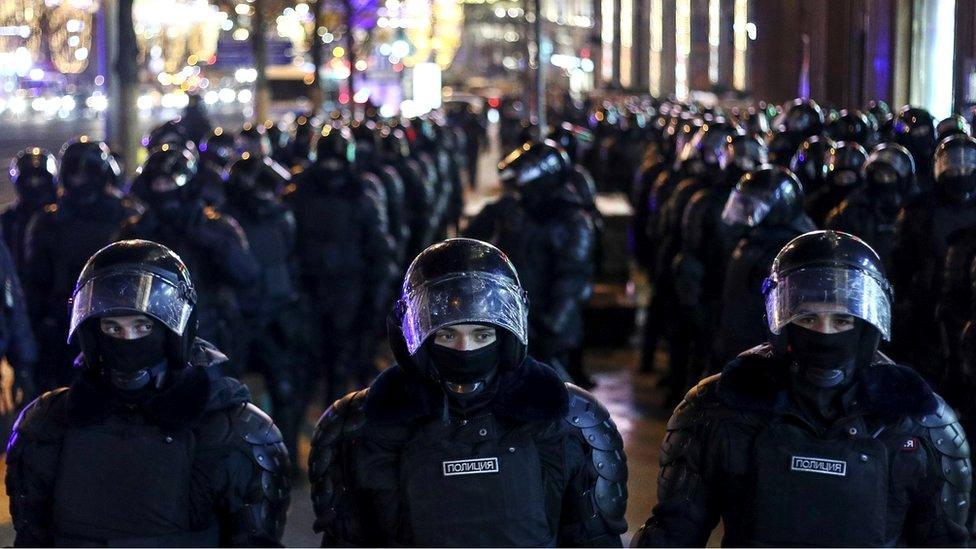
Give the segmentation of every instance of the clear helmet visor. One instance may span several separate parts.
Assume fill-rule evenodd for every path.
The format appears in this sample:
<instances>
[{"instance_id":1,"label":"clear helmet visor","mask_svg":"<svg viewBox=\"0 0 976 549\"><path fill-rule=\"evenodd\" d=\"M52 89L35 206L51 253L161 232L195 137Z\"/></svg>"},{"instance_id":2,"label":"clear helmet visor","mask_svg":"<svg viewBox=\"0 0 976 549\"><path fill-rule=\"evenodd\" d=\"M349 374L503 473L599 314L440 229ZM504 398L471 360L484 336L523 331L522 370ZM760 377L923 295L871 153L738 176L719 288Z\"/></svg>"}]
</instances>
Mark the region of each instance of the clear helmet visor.
<instances>
[{"instance_id":1,"label":"clear helmet visor","mask_svg":"<svg viewBox=\"0 0 976 549\"><path fill-rule=\"evenodd\" d=\"M744 225L750 227L756 227L767 216L771 208L770 203L754 195L744 193L736 189L729 195L722 213L722 221L728 225Z\"/></svg>"},{"instance_id":2,"label":"clear helmet visor","mask_svg":"<svg viewBox=\"0 0 976 549\"><path fill-rule=\"evenodd\" d=\"M819 267L792 271L781 277L775 275L767 279L764 285L765 300L768 325L772 333L779 334L784 327L797 318L807 314L824 313L847 314L861 319L877 328L885 340L890 340L892 296L888 284L860 270L841 267Z\"/></svg>"},{"instance_id":3,"label":"clear helmet visor","mask_svg":"<svg viewBox=\"0 0 976 549\"><path fill-rule=\"evenodd\" d=\"M488 324L505 329L513 334L525 345L528 341L528 304L524 291L509 278L482 272L468 272L451 275L420 286L402 297L400 305L403 311L402 328L409 354L413 355L431 335L440 329L450 325L468 323Z\"/></svg>"},{"instance_id":4,"label":"clear helmet visor","mask_svg":"<svg viewBox=\"0 0 976 549\"><path fill-rule=\"evenodd\" d=\"M183 288L156 274L145 271L130 271L122 273L112 273L92 278L76 291L72 299L71 316L68 340L71 341L79 326L88 319L113 314L144 314L163 324L173 332L182 336L188 324L193 308L192 288Z\"/></svg>"},{"instance_id":5,"label":"clear helmet visor","mask_svg":"<svg viewBox=\"0 0 976 549\"><path fill-rule=\"evenodd\" d=\"M950 148L943 153L935 155L934 170L934 175L937 179L944 175L952 177L967 176L976 171L976 150L968 148Z\"/></svg>"}]
</instances>

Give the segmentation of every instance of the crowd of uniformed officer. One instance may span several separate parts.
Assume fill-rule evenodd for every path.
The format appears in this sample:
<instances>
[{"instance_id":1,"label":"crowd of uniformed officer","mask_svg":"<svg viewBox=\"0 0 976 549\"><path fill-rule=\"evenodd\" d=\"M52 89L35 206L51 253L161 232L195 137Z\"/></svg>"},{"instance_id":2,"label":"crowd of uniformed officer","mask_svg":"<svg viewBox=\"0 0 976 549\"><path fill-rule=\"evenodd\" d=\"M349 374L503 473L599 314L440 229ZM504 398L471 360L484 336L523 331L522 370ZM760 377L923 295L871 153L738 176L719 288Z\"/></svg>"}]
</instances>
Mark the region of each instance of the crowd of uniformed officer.
<instances>
[{"instance_id":1,"label":"crowd of uniformed officer","mask_svg":"<svg viewBox=\"0 0 976 549\"><path fill-rule=\"evenodd\" d=\"M592 383L582 368L583 316L597 270L603 221L596 207L596 190L627 193L635 210L631 247L653 290L644 325L641 370L658 370L674 411L662 449L658 504L634 539L635 545L702 545L721 519L728 545L959 545L969 541L971 476L965 430L973 414L976 293L976 144L964 115L936 121L922 109L907 107L894 114L880 101L861 111L827 111L812 101L730 108L622 97L558 114L549 133L520 121L504 121L500 134L515 146L498 164L502 196L462 224L464 178L474 187L485 125L475 109L462 108L411 119L308 113L284 129L272 122L212 129L195 101L183 118L160 125L145 137L146 159L129 182L106 144L84 136L67 143L58 157L37 147L24 150L10 165L17 202L4 214L0 264L5 293L0 350L13 368L13 404L26 406L9 440L7 481L17 545L275 545L282 539L300 428L312 399L334 402L317 425L307 466L322 545L519 546L617 546L626 529L627 469L622 440L606 408L582 388ZM272 418L256 407L240 378L249 371L264 376ZM376 360L385 337L395 363L380 373Z\"/></svg>"}]
</instances>

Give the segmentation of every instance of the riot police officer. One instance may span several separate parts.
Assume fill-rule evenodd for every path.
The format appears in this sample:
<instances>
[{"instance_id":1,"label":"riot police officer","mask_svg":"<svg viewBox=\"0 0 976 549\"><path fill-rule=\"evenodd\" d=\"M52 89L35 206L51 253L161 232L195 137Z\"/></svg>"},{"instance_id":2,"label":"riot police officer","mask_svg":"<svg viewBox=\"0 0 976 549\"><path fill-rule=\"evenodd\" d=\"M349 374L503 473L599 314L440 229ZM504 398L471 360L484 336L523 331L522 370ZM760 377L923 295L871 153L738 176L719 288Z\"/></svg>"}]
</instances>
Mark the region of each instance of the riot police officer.
<instances>
[{"instance_id":1,"label":"riot police officer","mask_svg":"<svg viewBox=\"0 0 976 549\"><path fill-rule=\"evenodd\" d=\"M673 384L674 393L669 400L676 403L688 388L699 380L703 371L714 369L713 345L711 339L718 329L721 308L722 288L729 259L736 245L745 232L742 226L721 223L722 212L729 195L742 176L755 170L767 163L767 152L764 144L755 137L736 134L728 139L718 156L719 173L711 181L710 185L695 192L690 199L682 215L682 237L681 250L674 260L674 277L678 303L692 335L691 367L685 379Z\"/></svg>"},{"instance_id":2,"label":"riot police officer","mask_svg":"<svg viewBox=\"0 0 976 549\"><path fill-rule=\"evenodd\" d=\"M634 539L633 546L703 546L720 518L725 527L724 544L730 546L963 546L968 538L966 522L971 481L968 443L952 410L912 369L890 361L877 351L879 341L891 337L892 292L878 257L863 241L844 233L818 230L796 238L779 252L764 286L766 317L771 335L767 344L748 350L689 392L672 416L662 448L658 506Z\"/></svg>"},{"instance_id":3,"label":"riot police officer","mask_svg":"<svg viewBox=\"0 0 976 549\"><path fill-rule=\"evenodd\" d=\"M134 200L123 196L115 186L121 172L107 145L83 135L63 146L60 158L60 178L61 192L56 204L46 208L30 222L27 231L22 280L41 353L38 371L39 389L46 390L68 384L73 375L71 365L77 353L77 347L66 345L64 335L67 331L68 315L64 305L70 297L76 275L93 253L115 240L123 221L144 212L144 207Z\"/></svg>"},{"instance_id":4,"label":"riot police officer","mask_svg":"<svg viewBox=\"0 0 976 549\"><path fill-rule=\"evenodd\" d=\"M933 188L932 169L932 160L937 144L936 124L932 115L925 109L906 105L898 113L891 126L891 139L905 147L910 151L916 163L916 171L920 189L924 192L928 192Z\"/></svg>"},{"instance_id":5,"label":"riot police officer","mask_svg":"<svg viewBox=\"0 0 976 549\"><path fill-rule=\"evenodd\" d=\"M942 289L942 273L949 245L967 228L976 226L976 140L968 136L954 135L940 143L934 158L935 190L922 195L903 208L895 226L895 243L892 255L892 281L899 290L896 304L899 311L895 331L898 335L893 352L896 357L913 365L932 383L940 384L946 375L945 366L954 366L944 362L936 308Z\"/></svg>"},{"instance_id":6,"label":"riot police officer","mask_svg":"<svg viewBox=\"0 0 976 549\"><path fill-rule=\"evenodd\" d=\"M404 260L409 261L432 242L434 227L430 212L435 200L435 190L432 182L425 177L425 169L411 154L410 144L403 130L395 127L383 127L379 134L379 159L396 170L404 185L404 221L406 225L404 230L407 236L404 248Z\"/></svg>"},{"instance_id":7,"label":"riot police officer","mask_svg":"<svg viewBox=\"0 0 976 549\"><path fill-rule=\"evenodd\" d=\"M36 147L30 147L18 153L11 163L9 170L10 178L16 197L16 202L0 215L0 222L4 239L19 273L24 275L25 241L28 224L33 217L57 202L57 165L54 155L46 150Z\"/></svg>"},{"instance_id":8,"label":"riot police officer","mask_svg":"<svg viewBox=\"0 0 976 549\"><path fill-rule=\"evenodd\" d=\"M42 395L22 412L8 446L6 483L17 546L267 546L280 544L290 495L287 471L287 452L271 419L249 403L248 389L235 380L218 376L215 365L227 359L214 347L195 337L197 329L196 294L186 266L172 251L154 242L124 241L109 245L91 257L78 279L72 299L69 338L80 343L80 376L72 385Z\"/></svg>"},{"instance_id":9,"label":"riot police officer","mask_svg":"<svg viewBox=\"0 0 976 549\"><path fill-rule=\"evenodd\" d=\"M189 150L165 145L150 154L143 165L132 187L140 189L148 210L145 215L128 219L122 227L121 237L148 239L162 244L177 252L194 274L199 299L197 308L201 323L199 335L219 346L232 360L227 366L238 369L227 373L239 374L241 314L239 292L249 287L259 279L261 269L250 251L247 238L236 219L205 204L196 185L197 159Z\"/></svg>"},{"instance_id":10,"label":"riot police officer","mask_svg":"<svg viewBox=\"0 0 976 549\"><path fill-rule=\"evenodd\" d=\"M583 342L583 307L592 293L593 255L595 229L593 219L579 203L575 190L568 182L571 166L567 154L552 141L546 140L540 143L528 143L510 154L498 165L502 185L518 189L520 217L504 222L495 240L520 271L525 286L532 297L530 331L532 335L532 353L548 364L567 369L570 376L580 384L592 383L582 371L570 369L581 364L569 360Z\"/></svg>"},{"instance_id":11,"label":"riot police officer","mask_svg":"<svg viewBox=\"0 0 976 549\"><path fill-rule=\"evenodd\" d=\"M525 354L531 313L515 268L497 248L473 239L451 239L430 247L414 260L403 282L403 294L390 320L390 342L397 362L368 387L334 403L319 420L309 461L316 531L323 533L323 545L498 546L619 546L625 523L627 470L620 437L606 409L586 391L562 382L549 368Z\"/></svg>"},{"instance_id":12,"label":"riot police officer","mask_svg":"<svg viewBox=\"0 0 976 549\"><path fill-rule=\"evenodd\" d=\"M350 130L356 147L356 158L355 169L364 176L379 182L382 190L381 198L385 198L384 208L389 234L395 244L397 264L402 270L406 268L405 262L410 261L406 256L406 250L409 240L410 233L405 206L405 195L404 182L396 168L385 161L380 153L380 136L374 123L368 121L351 124Z\"/></svg>"},{"instance_id":13,"label":"riot police officer","mask_svg":"<svg viewBox=\"0 0 976 549\"><path fill-rule=\"evenodd\" d=\"M377 337L388 301L390 282L397 272L394 244L386 229L385 204L354 170L356 151L349 129L326 125L315 143L316 163L295 178L283 199L296 215L297 261L302 289L312 303L318 319L320 354L327 390L337 397L343 393L346 385L363 386L375 373L374 359Z\"/></svg>"},{"instance_id":14,"label":"riot police officer","mask_svg":"<svg viewBox=\"0 0 976 549\"><path fill-rule=\"evenodd\" d=\"M280 197L291 176L269 158L247 155L230 166L226 184L227 202L223 211L237 220L246 235L250 251L259 266L258 282L239 291L243 324L240 361L243 370L257 371L264 376L271 399L272 411L290 454L297 455L297 435L305 400L300 396L303 386L297 362L301 321L295 307L297 295L296 275L292 270L295 247L295 221L292 212L282 204Z\"/></svg>"},{"instance_id":15,"label":"riot police officer","mask_svg":"<svg viewBox=\"0 0 976 549\"><path fill-rule=\"evenodd\" d=\"M862 175L862 169L867 159L867 154L862 146L854 142L837 142L828 151L825 160L825 185L816 191L808 195L805 205L805 210L817 226L823 226L828 215L835 208L852 192L860 188L863 182Z\"/></svg>"},{"instance_id":16,"label":"riot police officer","mask_svg":"<svg viewBox=\"0 0 976 549\"><path fill-rule=\"evenodd\" d=\"M722 307L718 333L716 339L716 358L723 364L743 350L762 343L766 336L766 328L762 321L762 283L778 251L793 238L816 228L803 211L804 192L801 185L794 175L784 168L767 166L749 173L740 180L726 202L721 218L727 225L740 226L746 233L736 246L726 271L723 284Z\"/></svg>"},{"instance_id":17,"label":"riot police officer","mask_svg":"<svg viewBox=\"0 0 976 549\"><path fill-rule=\"evenodd\" d=\"M817 192L824 186L828 167L826 162L828 153L837 144L828 138L821 136L813 136L803 141L793 156L789 164L789 168L797 177L803 186L805 193L809 195Z\"/></svg>"},{"instance_id":18,"label":"riot police officer","mask_svg":"<svg viewBox=\"0 0 976 549\"><path fill-rule=\"evenodd\" d=\"M856 235L870 245L878 254L885 266L890 266L891 254L894 243L894 227L900 210L916 193L914 160L906 148L893 143L883 143L872 151L863 168L864 186L854 192L829 214L824 227Z\"/></svg>"}]
</instances>

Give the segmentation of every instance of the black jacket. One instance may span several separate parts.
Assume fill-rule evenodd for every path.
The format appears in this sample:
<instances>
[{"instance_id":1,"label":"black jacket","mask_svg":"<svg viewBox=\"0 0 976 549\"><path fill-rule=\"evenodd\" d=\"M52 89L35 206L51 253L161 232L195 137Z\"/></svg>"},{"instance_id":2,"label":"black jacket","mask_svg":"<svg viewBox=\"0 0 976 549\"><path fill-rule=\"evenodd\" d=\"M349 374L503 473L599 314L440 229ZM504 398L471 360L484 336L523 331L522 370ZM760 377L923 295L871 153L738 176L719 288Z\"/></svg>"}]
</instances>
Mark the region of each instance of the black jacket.
<instances>
[{"instance_id":1,"label":"black jacket","mask_svg":"<svg viewBox=\"0 0 976 549\"><path fill-rule=\"evenodd\" d=\"M968 443L953 412L912 369L883 360L858 372L845 413L826 429L807 419L788 391L789 363L775 356L767 345L746 352L726 366L723 373L706 379L690 391L671 417L662 446L657 507L633 540L633 546L703 546L720 519L725 524L724 546L962 546L968 538L966 523L971 480Z\"/></svg>"},{"instance_id":2,"label":"black jacket","mask_svg":"<svg viewBox=\"0 0 976 549\"><path fill-rule=\"evenodd\" d=\"M215 365L226 359L211 346L198 339L190 365L173 373L163 390L136 408L120 403L100 375L89 369L71 386L44 394L23 411L8 445L6 486L16 534L15 546L89 545L132 546L228 545L239 546L279 545L290 497L287 452L271 419L251 404L247 387L232 379L219 377Z\"/></svg>"},{"instance_id":3,"label":"black jacket","mask_svg":"<svg viewBox=\"0 0 976 549\"><path fill-rule=\"evenodd\" d=\"M626 465L621 439L607 411L589 393L560 381L551 368L527 358L519 368L499 374L497 394L482 411L465 418L447 409L444 393L412 370L396 366L385 371L368 389L347 395L327 410L318 424L309 461L313 503L316 511L315 531L323 533L323 546L347 545L370 546L620 546L620 535L625 531Z\"/></svg>"}]
</instances>

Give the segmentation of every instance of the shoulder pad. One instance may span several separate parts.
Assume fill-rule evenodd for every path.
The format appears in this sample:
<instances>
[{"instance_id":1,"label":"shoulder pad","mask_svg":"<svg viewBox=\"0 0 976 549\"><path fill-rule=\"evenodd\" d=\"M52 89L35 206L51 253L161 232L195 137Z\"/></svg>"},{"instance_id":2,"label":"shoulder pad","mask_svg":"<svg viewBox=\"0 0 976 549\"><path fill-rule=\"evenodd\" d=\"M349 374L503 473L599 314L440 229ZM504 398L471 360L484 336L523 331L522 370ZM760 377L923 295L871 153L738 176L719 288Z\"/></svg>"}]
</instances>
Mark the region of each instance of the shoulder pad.
<instances>
[{"instance_id":1,"label":"shoulder pad","mask_svg":"<svg viewBox=\"0 0 976 549\"><path fill-rule=\"evenodd\" d=\"M689 391L675 409L667 425L666 430L671 431L685 429L703 421L706 417L708 411L719 406L721 402L718 397L718 387L722 374L717 374L704 379Z\"/></svg>"},{"instance_id":2,"label":"shoulder pad","mask_svg":"<svg viewBox=\"0 0 976 549\"><path fill-rule=\"evenodd\" d=\"M64 387L45 393L37 398L22 410L13 427L14 436L10 438L9 444L14 444L17 437L22 436L37 440L51 441L60 439L67 421L67 403L69 388Z\"/></svg>"},{"instance_id":3,"label":"shoulder pad","mask_svg":"<svg viewBox=\"0 0 976 549\"><path fill-rule=\"evenodd\" d=\"M939 396L935 394L938 405L934 412L914 418L917 423L926 429L927 435L936 449L943 455L961 459L970 457L970 450L965 434L953 409Z\"/></svg>"},{"instance_id":4,"label":"shoulder pad","mask_svg":"<svg viewBox=\"0 0 976 549\"><path fill-rule=\"evenodd\" d=\"M236 219L228 215L221 213L212 207L208 206L204 208L204 214L210 225L225 234L230 238L235 240L246 249L248 248L246 233Z\"/></svg>"},{"instance_id":5,"label":"shoulder pad","mask_svg":"<svg viewBox=\"0 0 976 549\"><path fill-rule=\"evenodd\" d=\"M625 512L628 495L626 483L628 475L626 460L622 439L608 411L592 394L577 386L566 382L569 398L569 405L564 421L577 429L580 437L588 446L592 469L596 474L596 482L592 489L592 498L601 516L614 531L626 529Z\"/></svg>"},{"instance_id":6,"label":"shoulder pad","mask_svg":"<svg viewBox=\"0 0 976 549\"><path fill-rule=\"evenodd\" d=\"M350 394L335 402L320 418L314 432L308 466L312 500L316 518L314 529L318 532L325 530L336 518L336 508L342 494L348 487L348 481L344 476L342 467L335 464L338 444L342 437L360 430L366 422L364 407L368 388Z\"/></svg>"},{"instance_id":7,"label":"shoulder pad","mask_svg":"<svg viewBox=\"0 0 976 549\"><path fill-rule=\"evenodd\" d=\"M258 467L269 473L284 474L289 470L289 458L280 432L269 416L251 403L243 403L237 407L229 410L234 435L236 440L241 441L247 445L248 452Z\"/></svg>"},{"instance_id":8,"label":"shoulder pad","mask_svg":"<svg viewBox=\"0 0 976 549\"><path fill-rule=\"evenodd\" d=\"M955 413L940 396L935 395L938 402L937 410L930 414L914 418L915 422L926 430L927 437L939 455L935 456L939 460L938 467L944 478L940 499L945 514L955 523L961 525L966 523L970 503L969 499L972 486L972 475L970 461L970 451L968 441Z\"/></svg>"},{"instance_id":9,"label":"shoulder pad","mask_svg":"<svg viewBox=\"0 0 976 549\"><path fill-rule=\"evenodd\" d=\"M314 481L315 473L321 473L329 465L316 459L326 457L319 455L319 448L333 447L341 437L357 431L362 428L366 421L364 409L368 388L349 394L333 403L320 418L316 426L312 440L312 452L310 456L309 471ZM328 461L331 461L331 452L328 453Z\"/></svg>"}]
</instances>

